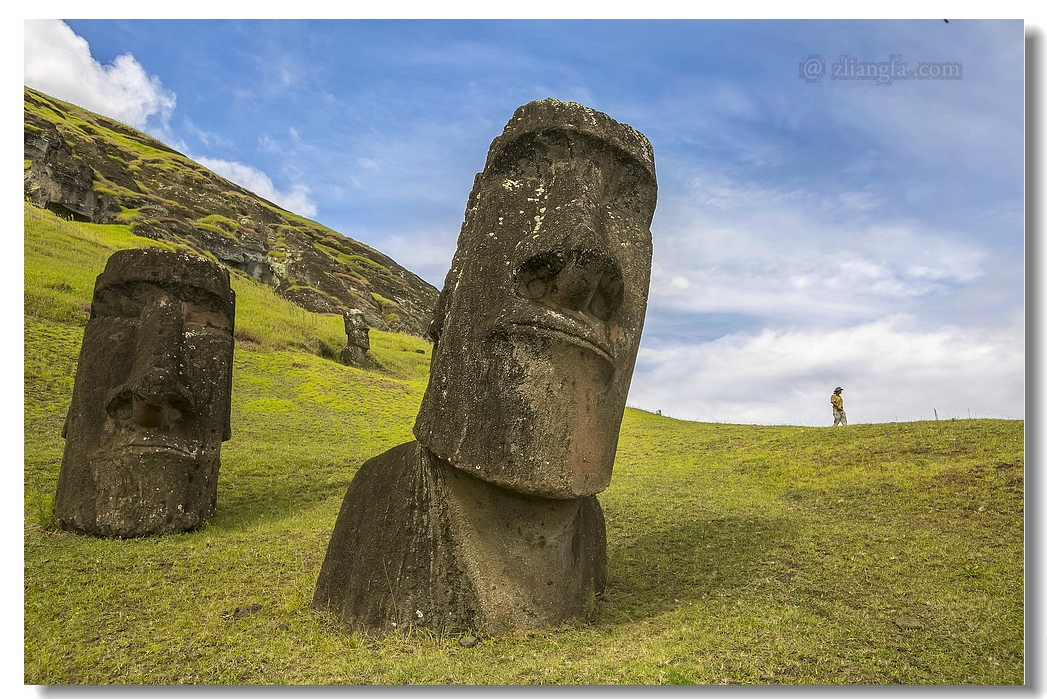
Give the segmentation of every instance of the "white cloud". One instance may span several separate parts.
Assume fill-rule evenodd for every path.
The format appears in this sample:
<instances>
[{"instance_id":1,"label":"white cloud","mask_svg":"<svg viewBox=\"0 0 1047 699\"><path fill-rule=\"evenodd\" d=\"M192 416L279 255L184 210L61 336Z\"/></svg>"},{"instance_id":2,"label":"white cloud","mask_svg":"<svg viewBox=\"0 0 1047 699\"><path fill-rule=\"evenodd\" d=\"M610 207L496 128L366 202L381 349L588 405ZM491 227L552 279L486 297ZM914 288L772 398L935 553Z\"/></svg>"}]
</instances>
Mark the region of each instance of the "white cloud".
<instances>
[{"instance_id":1,"label":"white cloud","mask_svg":"<svg viewBox=\"0 0 1047 699\"><path fill-rule=\"evenodd\" d=\"M283 148L277 144L278 143L266 134L262 134L258 139L259 149L266 152L283 153Z\"/></svg>"},{"instance_id":2,"label":"white cloud","mask_svg":"<svg viewBox=\"0 0 1047 699\"><path fill-rule=\"evenodd\" d=\"M414 230L411 236L393 235L376 242L380 250L417 275L437 288L441 289L456 248L457 233L444 229Z\"/></svg>"},{"instance_id":3,"label":"white cloud","mask_svg":"<svg viewBox=\"0 0 1047 699\"><path fill-rule=\"evenodd\" d=\"M278 191L270 177L260 170L239 162L197 156L196 161L218 174L258 195L302 216L313 217L317 212L317 205L310 199L308 187L299 184L293 185L290 191Z\"/></svg>"},{"instance_id":4,"label":"white cloud","mask_svg":"<svg viewBox=\"0 0 1047 699\"><path fill-rule=\"evenodd\" d=\"M882 203L881 199L867 189L859 192L847 192L839 194L839 200L844 204L845 208L855 209L861 211L866 211L874 208L878 206Z\"/></svg>"},{"instance_id":5,"label":"white cloud","mask_svg":"<svg viewBox=\"0 0 1047 699\"><path fill-rule=\"evenodd\" d=\"M836 317L838 323L873 319L904 311L914 312L959 288L998 283L999 279L985 279L993 253L964 234L911 220L887 224L823 213L813 196L803 191L738 184L723 176L694 178L686 196L667 197L660 203L655 225L655 251L650 300L652 308L697 313L739 313L777 318L778 325ZM868 191L855 195L854 201L866 201Z\"/></svg>"},{"instance_id":6,"label":"white cloud","mask_svg":"<svg viewBox=\"0 0 1047 699\"><path fill-rule=\"evenodd\" d=\"M629 401L631 405L685 419L738 423L831 425L829 395L836 385L844 386L845 405L850 423L933 419L935 409L940 417L997 417L1024 416L1024 332L1021 326L991 333L952 326L926 331L915 329L912 317L899 315L852 327L827 330L808 329L764 330L758 334L736 333L697 345L671 344L640 350Z\"/></svg>"},{"instance_id":7,"label":"white cloud","mask_svg":"<svg viewBox=\"0 0 1047 699\"><path fill-rule=\"evenodd\" d=\"M1011 252L995 251L970 236L917 221L875 222L850 217L838 200L827 215L813 196L801 191L740 185L726 176L692 180L689 195L665 199L656 224L649 315L629 403L685 419L745 423L831 424L828 396L834 386L843 385L851 422L933 419L936 408L940 417L1024 415L1024 337L1019 314L1000 304L1021 293L1020 265Z\"/></svg>"},{"instance_id":8,"label":"white cloud","mask_svg":"<svg viewBox=\"0 0 1047 699\"><path fill-rule=\"evenodd\" d=\"M131 54L122 54L105 67L92 57L88 42L74 33L68 25L58 20L24 20L24 84L61 99L116 119L137 128L144 129L151 118L155 118L162 131L176 104L176 94L163 87L158 76L150 76Z\"/></svg>"}]
</instances>

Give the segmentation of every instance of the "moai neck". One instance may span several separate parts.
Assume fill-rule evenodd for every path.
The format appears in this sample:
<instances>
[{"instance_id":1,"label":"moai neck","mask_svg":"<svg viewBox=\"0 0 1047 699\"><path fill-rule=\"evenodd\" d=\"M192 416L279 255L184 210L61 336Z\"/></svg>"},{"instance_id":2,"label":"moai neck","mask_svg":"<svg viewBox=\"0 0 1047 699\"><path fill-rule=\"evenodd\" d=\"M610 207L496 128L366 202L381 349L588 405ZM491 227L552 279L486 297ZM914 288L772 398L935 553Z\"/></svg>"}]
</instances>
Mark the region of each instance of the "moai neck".
<instances>
[{"instance_id":1,"label":"moai neck","mask_svg":"<svg viewBox=\"0 0 1047 699\"><path fill-rule=\"evenodd\" d=\"M435 457L430 460L446 487L445 500L458 561L471 581L480 607L478 618L489 633L498 634L517 629L532 629L559 623L576 616L595 592L602 591L605 565L605 548L603 518L596 498L556 499L536 497L507 490L470 476Z\"/></svg>"}]
</instances>

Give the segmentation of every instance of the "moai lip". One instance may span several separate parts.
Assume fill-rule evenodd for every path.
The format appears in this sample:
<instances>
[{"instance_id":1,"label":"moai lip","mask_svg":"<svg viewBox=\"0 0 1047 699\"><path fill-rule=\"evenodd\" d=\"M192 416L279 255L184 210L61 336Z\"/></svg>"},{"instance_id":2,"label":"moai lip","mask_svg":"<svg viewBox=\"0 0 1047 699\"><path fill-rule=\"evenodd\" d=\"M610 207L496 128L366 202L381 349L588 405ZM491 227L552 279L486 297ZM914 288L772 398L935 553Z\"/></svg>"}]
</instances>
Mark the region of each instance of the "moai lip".
<instances>
[{"instance_id":1,"label":"moai lip","mask_svg":"<svg viewBox=\"0 0 1047 699\"><path fill-rule=\"evenodd\" d=\"M55 513L64 528L102 536L133 537L192 529L215 512L221 442L231 437L230 418L235 300L226 269L202 257L156 249L116 251L96 281L89 321L84 334L70 409L62 432L66 440L55 503Z\"/></svg>"},{"instance_id":2,"label":"moai lip","mask_svg":"<svg viewBox=\"0 0 1047 699\"><path fill-rule=\"evenodd\" d=\"M359 631L382 633L411 625L495 634L556 624L581 615L594 594L603 591L606 569L605 524L596 496L610 481L618 435L645 314L651 266L651 224L657 195L651 144L636 131L582 105L544 100L522 106L492 145L483 171L475 178L456 252L429 330L434 346L429 383L414 427L415 440L370 459L358 470L343 501L313 596L312 607L333 612L343 624Z\"/></svg>"}]
</instances>

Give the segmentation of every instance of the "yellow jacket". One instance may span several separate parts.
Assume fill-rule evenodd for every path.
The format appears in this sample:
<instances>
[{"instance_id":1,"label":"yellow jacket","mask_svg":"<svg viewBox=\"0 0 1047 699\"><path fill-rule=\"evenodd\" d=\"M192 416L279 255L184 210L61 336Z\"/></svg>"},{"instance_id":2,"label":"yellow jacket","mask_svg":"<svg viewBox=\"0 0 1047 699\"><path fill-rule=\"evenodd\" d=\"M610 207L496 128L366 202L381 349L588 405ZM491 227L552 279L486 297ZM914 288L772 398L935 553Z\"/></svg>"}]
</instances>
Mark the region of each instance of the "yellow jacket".
<instances>
[{"instance_id":1,"label":"yellow jacket","mask_svg":"<svg viewBox=\"0 0 1047 699\"><path fill-rule=\"evenodd\" d=\"M843 410L843 400L841 395L833 393L830 400L835 410Z\"/></svg>"}]
</instances>

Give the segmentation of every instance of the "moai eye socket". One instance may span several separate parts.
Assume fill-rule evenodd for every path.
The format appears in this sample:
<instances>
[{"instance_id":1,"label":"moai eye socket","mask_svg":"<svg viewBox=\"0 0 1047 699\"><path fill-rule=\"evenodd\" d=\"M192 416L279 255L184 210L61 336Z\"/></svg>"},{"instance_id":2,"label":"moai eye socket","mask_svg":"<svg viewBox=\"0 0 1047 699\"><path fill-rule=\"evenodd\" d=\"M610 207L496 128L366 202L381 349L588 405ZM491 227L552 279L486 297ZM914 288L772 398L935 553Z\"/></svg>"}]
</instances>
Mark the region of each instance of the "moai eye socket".
<instances>
[{"instance_id":1,"label":"moai eye socket","mask_svg":"<svg viewBox=\"0 0 1047 699\"><path fill-rule=\"evenodd\" d=\"M129 391L124 391L113 398L106 407L107 412L111 418L119 420L127 420L131 418L133 410L133 394Z\"/></svg>"},{"instance_id":2,"label":"moai eye socket","mask_svg":"<svg viewBox=\"0 0 1047 699\"><path fill-rule=\"evenodd\" d=\"M99 289L93 297L91 312L95 317L137 318L142 310L141 291L136 284L128 284Z\"/></svg>"},{"instance_id":3,"label":"moai eye socket","mask_svg":"<svg viewBox=\"0 0 1047 699\"><path fill-rule=\"evenodd\" d=\"M616 171L614 178L605 191L603 203L609 210L623 212L649 225L655 208L657 188L650 175L642 166L633 163L624 165Z\"/></svg>"},{"instance_id":4,"label":"moai eye socket","mask_svg":"<svg viewBox=\"0 0 1047 699\"><path fill-rule=\"evenodd\" d=\"M231 325L228 316L222 311L213 309L207 304L189 301L182 301L182 314L183 330L202 330L209 327L229 331Z\"/></svg>"}]
</instances>

